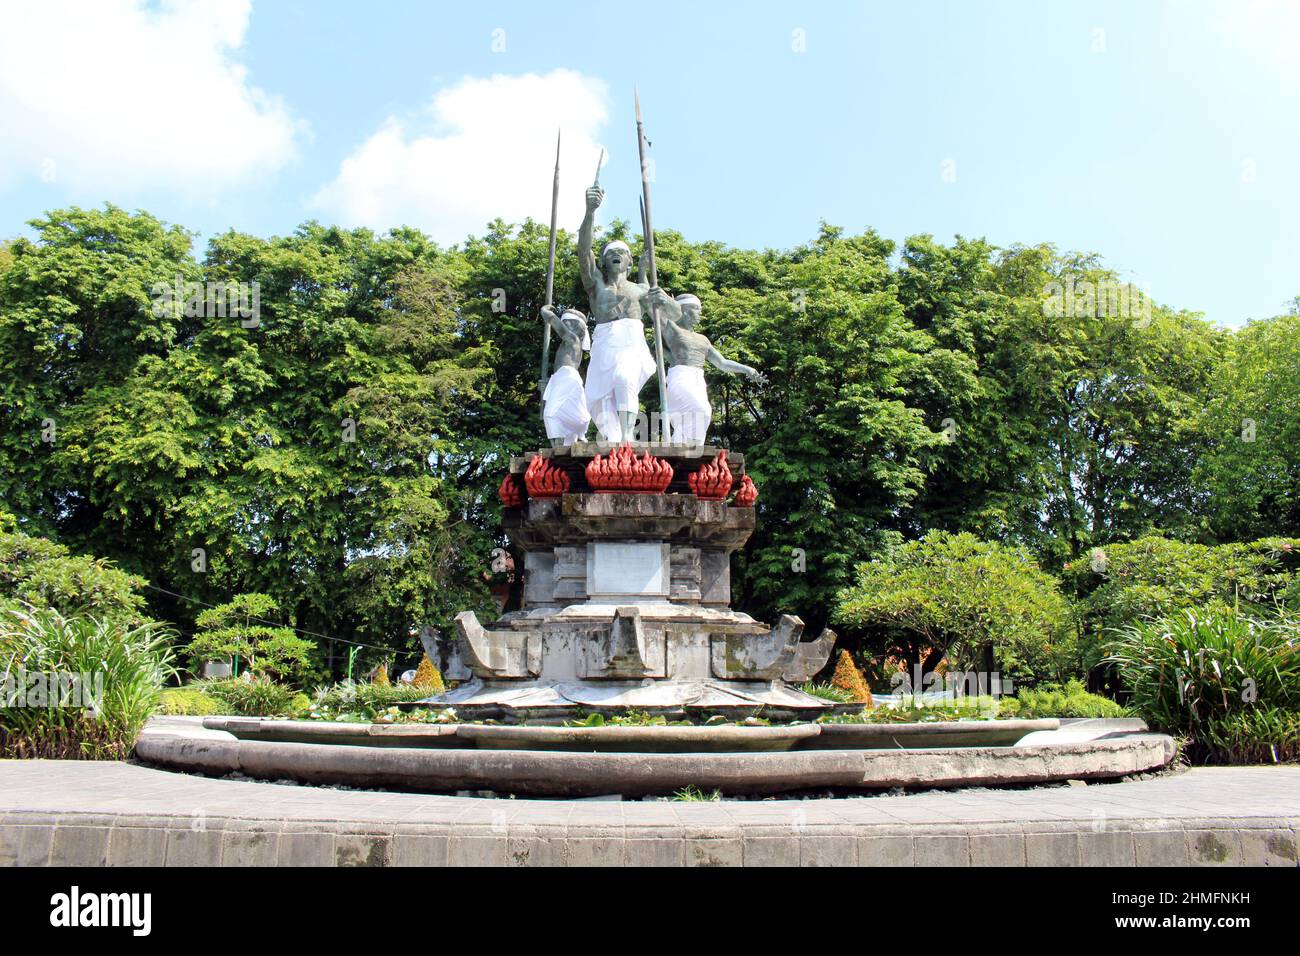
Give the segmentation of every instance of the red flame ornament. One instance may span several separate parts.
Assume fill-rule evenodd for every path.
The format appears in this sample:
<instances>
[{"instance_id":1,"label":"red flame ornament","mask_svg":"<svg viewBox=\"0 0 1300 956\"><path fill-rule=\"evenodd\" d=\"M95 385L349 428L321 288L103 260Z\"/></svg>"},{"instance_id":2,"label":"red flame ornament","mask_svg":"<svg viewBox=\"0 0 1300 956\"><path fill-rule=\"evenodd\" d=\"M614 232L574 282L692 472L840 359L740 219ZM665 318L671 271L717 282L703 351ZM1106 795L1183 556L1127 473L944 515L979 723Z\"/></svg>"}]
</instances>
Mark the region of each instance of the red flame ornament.
<instances>
[{"instance_id":1,"label":"red flame ornament","mask_svg":"<svg viewBox=\"0 0 1300 956\"><path fill-rule=\"evenodd\" d=\"M648 451L639 459L628 442L610 452L607 458L597 454L587 466L585 472L588 484L593 491L600 493L618 493L663 494L671 482L674 470L669 462L653 456Z\"/></svg>"},{"instance_id":2,"label":"red flame ornament","mask_svg":"<svg viewBox=\"0 0 1300 956\"><path fill-rule=\"evenodd\" d=\"M507 508L518 508L523 506L524 497L513 475L506 474L498 489L498 496L503 506Z\"/></svg>"},{"instance_id":3,"label":"red flame ornament","mask_svg":"<svg viewBox=\"0 0 1300 956\"><path fill-rule=\"evenodd\" d=\"M569 490L570 482L569 476L562 470L552 464L550 460L536 453L531 460L525 474L525 484L530 497L538 499L557 499Z\"/></svg>"},{"instance_id":4,"label":"red flame ornament","mask_svg":"<svg viewBox=\"0 0 1300 956\"><path fill-rule=\"evenodd\" d=\"M724 500L730 492L733 481L733 475L727 464L727 452L724 450L719 452L714 461L702 466L688 477L688 484L691 490L698 498L706 500Z\"/></svg>"},{"instance_id":5,"label":"red flame ornament","mask_svg":"<svg viewBox=\"0 0 1300 956\"><path fill-rule=\"evenodd\" d=\"M733 502L736 506L747 508L753 508L758 497L758 489L749 476L745 475L741 480L741 484L734 497Z\"/></svg>"}]
</instances>

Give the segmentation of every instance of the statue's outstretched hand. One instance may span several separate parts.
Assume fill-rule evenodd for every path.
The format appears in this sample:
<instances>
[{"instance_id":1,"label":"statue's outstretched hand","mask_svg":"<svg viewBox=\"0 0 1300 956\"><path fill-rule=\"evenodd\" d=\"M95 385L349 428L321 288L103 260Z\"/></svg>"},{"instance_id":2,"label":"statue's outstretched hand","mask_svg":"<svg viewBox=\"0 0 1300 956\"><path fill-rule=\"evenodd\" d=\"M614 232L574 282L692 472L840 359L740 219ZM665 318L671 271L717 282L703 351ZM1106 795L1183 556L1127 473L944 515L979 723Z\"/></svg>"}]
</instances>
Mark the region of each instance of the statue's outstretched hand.
<instances>
[{"instance_id":1,"label":"statue's outstretched hand","mask_svg":"<svg viewBox=\"0 0 1300 956\"><path fill-rule=\"evenodd\" d=\"M761 372L751 367L747 369L746 375L754 384L762 385L766 383L766 376Z\"/></svg>"},{"instance_id":2,"label":"statue's outstretched hand","mask_svg":"<svg viewBox=\"0 0 1300 956\"><path fill-rule=\"evenodd\" d=\"M591 186L586 191L586 204L588 211L594 211L603 203L604 189L598 186Z\"/></svg>"}]
</instances>

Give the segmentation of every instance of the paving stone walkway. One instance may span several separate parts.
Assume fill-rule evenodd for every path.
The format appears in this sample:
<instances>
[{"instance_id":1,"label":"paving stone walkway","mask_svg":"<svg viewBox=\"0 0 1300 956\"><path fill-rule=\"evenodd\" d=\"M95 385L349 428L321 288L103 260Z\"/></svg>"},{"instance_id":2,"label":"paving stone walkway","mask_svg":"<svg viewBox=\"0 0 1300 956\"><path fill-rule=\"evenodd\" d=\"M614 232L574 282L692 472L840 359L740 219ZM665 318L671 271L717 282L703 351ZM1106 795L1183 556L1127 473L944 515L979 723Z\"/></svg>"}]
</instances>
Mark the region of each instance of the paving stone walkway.
<instances>
[{"instance_id":1,"label":"paving stone walkway","mask_svg":"<svg viewBox=\"0 0 1300 956\"><path fill-rule=\"evenodd\" d=\"M1203 768L1132 782L1011 790L965 790L841 799L697 802L656 802L508 800L328 789L184 775L131 764L51 761L0 761L0 864L37 865L982 865L1297 865L1297 830L1300 826L1300 767Z\"/></svg>"}]
</instances>

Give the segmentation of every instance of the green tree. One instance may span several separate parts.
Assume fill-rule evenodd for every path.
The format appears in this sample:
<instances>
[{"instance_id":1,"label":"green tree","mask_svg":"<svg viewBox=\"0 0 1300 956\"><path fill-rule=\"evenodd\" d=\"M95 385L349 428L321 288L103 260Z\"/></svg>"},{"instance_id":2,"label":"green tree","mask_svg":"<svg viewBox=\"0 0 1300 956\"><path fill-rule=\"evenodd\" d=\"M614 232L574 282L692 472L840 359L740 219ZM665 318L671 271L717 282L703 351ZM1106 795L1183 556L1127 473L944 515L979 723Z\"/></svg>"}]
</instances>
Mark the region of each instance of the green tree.
<instances>
[{"instance_id":1,"label":"green tree","mask_svg":"<svg viewBox=\"0 0 1300 956\"><path fill-rule=\"evenodd\" d=\"M113 556L95 537L104 512L90 494L83 475L58 457L64 428L86 394L99 387L121 383L144 356L163 356L174 341L188 332L173 313L156 314L154 286L195 278L197 264L190 258L191 234L143 213L131 214L111 205L102 210L65 209L30 222L36 237L12 240L0 262L0 408L4 424L0 431L0 498L40 533L56 533L74 547Z\"/></svg>"},{"instance_id":2,"label":"green tree","mask_svg":"<svg viewBox=\"0 0 1300 956\"><path fill-rule=\"evenodd\" d=\"M293 628L275 623L275 619L281 612L275 601L264 593L239 594L231 601L204 611L197 618L197 631L188 648L193 671L198 674L203 662L211 660L232 660L237 667L255 676L291 683L299 683L308 675L313 642L297 636Z\"/></svg>"},{"instance_id":3,"label":"green tree","mask_svg":"<svg viewBox=\"0 0 1300 956\"><path fill-rule=\"evenodd\" d=\"M913 323L930 331L942 345L973 358L977 385L964 400L947 393L919 397L932 418L950 415L953 441L942 450L915 514L914 534L931 525L1027 542L1054 564L1078 555L1096 541L1139 536L1156 528L1195 534L1193 468L1203 445L1196 423L1225 334L1197 316L1164 309L1091 256L1060 255L1050 245L1002 250L960 239L949 249L922 237L909 241L899 275L901 295Z\"/></svg>"},{"instance_id":4,"label":"green tree","mask_svg":"<svg viewBox=\"0 0 1300 956\"><path fill-rule=\"evenodd\" d=\"M1216 368L1200 425L1209 446L1194 472L1201 495L1209 533L1218 540L1242 540L1259 536L1300 534L1300 390L1300 297L1290 314L1248 324L1231 336Z\"/></svg>"},{"instance_id":5,"label":"green tree","mask_svg":"<svg viewBox=\"0 0 1300 956\"><path fill-rule=\"evenodd\" d=\"M893 244L872 233L846 238L834 227L824 226L820 238L773 269L780 274L761 297L743 296L754 315L740 332L736 357L767 371L769 384L757 389L735 382L736 406L725 405L721 433L747 454L747 466L761 490L758 529L749 548L738 558L736 592L742 605L766 617L781 611L798 611L814 631L825 623L836 592L850 581L854 565L898 536L901 514L925 483L924 454L943 440L909 401L909 386L933 369L932 339L910 326L898 304L888 262Z\"/></svg>"},{"instance_id":6,"label":"green tree","mask_svg":"<svg viewBox=\"0 0 1300 956\"><path fill-rule=\"evenodd\" d=\"M959 670L982 669L984 651L991 649L1002 673L1018 681L1061 680L1073 673L1076 665L1069 623L1069 609L1054 577L1044 572L1026 550L978 540L972 534L934 531L860 567L856 582L840 594L835 620L858 631L870 645L906 660L910 673L928 674L946 657Z\"/></svg>"}]
</instances>

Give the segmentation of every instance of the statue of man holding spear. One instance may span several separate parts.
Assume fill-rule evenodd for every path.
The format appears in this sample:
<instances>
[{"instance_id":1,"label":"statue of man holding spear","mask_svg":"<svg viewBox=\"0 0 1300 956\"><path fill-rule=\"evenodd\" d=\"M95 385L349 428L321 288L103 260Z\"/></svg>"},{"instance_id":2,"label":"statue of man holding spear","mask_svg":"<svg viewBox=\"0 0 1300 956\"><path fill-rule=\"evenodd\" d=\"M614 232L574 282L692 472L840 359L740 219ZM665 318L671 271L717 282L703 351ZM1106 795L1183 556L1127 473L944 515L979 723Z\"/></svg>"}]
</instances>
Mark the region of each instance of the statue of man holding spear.
<instances>
[{"instance_id":1,"label":"statue of man holding spear","mask_svg":"<svg viewBox=\"0 0 1300 956\"><path fill-rule=\"evenodd\" d=\"M578 232L578 253L581 278L589 299L591 317L596 325L585 384L586 401L603 441L614 443L633 440L641 390L656 370L656 359L651 354L646 340L642 303L646 300L654 280L635 282L629 278L632 257L630 248L619 239L605 244L598 262L592 250L594 214L605 194L598 181L599 169L596 182L586 191L586 211ZM653 277L653 251L648 237L640 277ZM639 145L644 148L638 120Z\"/></svg>"},{"instance_id":2,"label":"statue of man holding spear","mask_svg":"<svg viewBox=\"0 0 1300 956\"><path fill-rule=\"evenodd\" d=\"M584 353L591 345L585 316L578 310L557 311L553 305L556 243L556 221L559 187L560 157L560 136L557 132L556 160L553 184L546 283L546 300L541 310L544 331L541 360L540 385L543 403L543 419L548 440L554 448L566 447L585 440L591 418L586 403L583 382L578 370ZM554 361L554 374L548 373L551 334L553 330L559 338Z\"/></svg>"}]
</instances>

